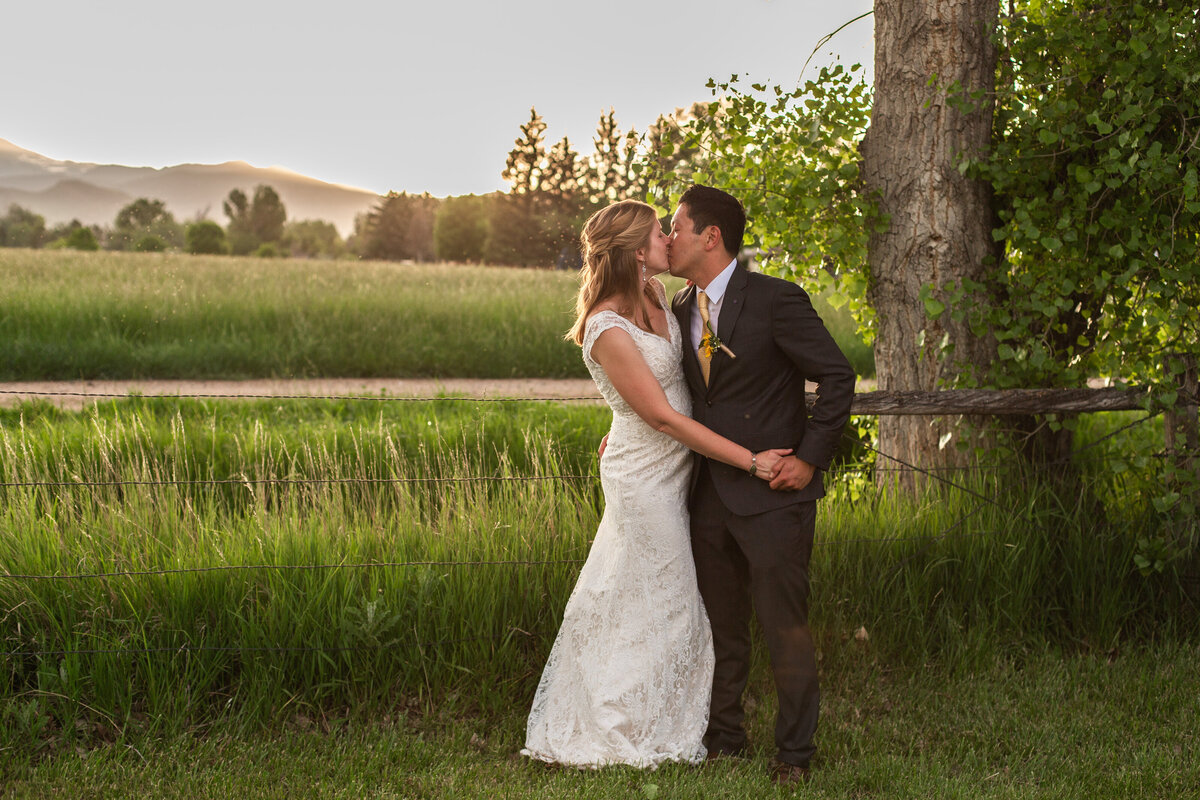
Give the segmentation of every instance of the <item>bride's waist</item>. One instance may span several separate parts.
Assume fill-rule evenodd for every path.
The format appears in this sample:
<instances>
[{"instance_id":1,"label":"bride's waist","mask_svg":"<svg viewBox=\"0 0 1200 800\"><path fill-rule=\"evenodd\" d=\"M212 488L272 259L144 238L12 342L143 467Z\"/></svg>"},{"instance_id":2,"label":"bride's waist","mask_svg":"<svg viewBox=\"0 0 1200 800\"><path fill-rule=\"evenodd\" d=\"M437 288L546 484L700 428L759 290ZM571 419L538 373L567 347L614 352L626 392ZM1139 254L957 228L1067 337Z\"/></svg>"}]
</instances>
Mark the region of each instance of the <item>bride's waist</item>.
<instances>
[{"instance_id":1,"label":"bride's waist","mask_svg":"<svg viewBox=\"0 0 1200 800\"><path fill-rule=\"evenodd\" d=\"M659 457L685 458L691 454L689 449L668 435L652 428L639 418L632 418L615 416L609 432L607 447L609 451L632 454L643 453Z\"/></svg>"}]
</instances>

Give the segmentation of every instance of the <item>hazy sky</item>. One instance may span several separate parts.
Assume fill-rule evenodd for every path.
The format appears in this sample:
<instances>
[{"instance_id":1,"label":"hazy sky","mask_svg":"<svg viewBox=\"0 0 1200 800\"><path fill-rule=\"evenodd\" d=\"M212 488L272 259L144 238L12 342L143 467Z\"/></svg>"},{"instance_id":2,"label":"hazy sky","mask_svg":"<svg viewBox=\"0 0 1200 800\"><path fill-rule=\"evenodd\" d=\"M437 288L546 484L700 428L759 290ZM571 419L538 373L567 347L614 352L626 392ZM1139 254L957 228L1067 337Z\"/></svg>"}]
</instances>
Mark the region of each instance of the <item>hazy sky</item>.
<instances>
[{"instance_id":1,"label":"hazy sky","mask_svg":"<svg viewBox=\"0 0 1200 800\"><path fill-rule=\"evenodd\" d=\"M736 73L760 81L794 85L805 60L822 37L872 7L872 0L600 0L592 3L575 0L351 0L317 3L306 0L209 0L205 2L12 0L4 4L0 38L0 139L62 160L158 166L243 160L258 166L278 165L319 179L379 191L427 191L440 196L503 189L500 171L532 104L545 117L550 143L568 135L578 151L589 152L597 119L611 106L623 128L645 129L660 114L711 97L704 83ZM806 77L834 59L871 66L871 16L845 29L815 55Z\"/></svg>"}]
</instances>

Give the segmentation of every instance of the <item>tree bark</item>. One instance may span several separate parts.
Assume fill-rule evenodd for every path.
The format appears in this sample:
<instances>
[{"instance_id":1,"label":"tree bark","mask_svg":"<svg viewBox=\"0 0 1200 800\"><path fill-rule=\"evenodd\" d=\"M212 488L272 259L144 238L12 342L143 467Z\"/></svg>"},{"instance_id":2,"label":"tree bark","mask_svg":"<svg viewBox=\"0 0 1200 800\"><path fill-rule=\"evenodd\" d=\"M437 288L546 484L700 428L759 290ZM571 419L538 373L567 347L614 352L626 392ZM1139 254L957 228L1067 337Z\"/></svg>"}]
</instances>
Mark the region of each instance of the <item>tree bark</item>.
<instances>
[{"instance_id":1,"label":"tree bark","mask_svg":"<svg viewBox=\"0 0 1200 800\"><path fill-rule=\"evenodd\" d=\"M879 320L874 344L878 386L883 391L930 391L953 384L968 364L984 370L993 359L994 341L972 335L965 322L951 320L951 301L941 289L966 278L980 282L998 254L990 232L996 227L989 185L963 176L958 167L962 158L983 155L991 138L997 51L993 38L998 16L998 0L875 0L875 85L871 124L862 145L864 183L890 221L885 231L871 233L867 246L871 277L867 296ZM882 417L879 450L922 468L960 464L964 457L953 444L967 432L961 418ZM947 305L946 313L930 320L921 297L922 286L934 286L932 297ZM909 488L916 484L912 471L894 474ZM984 95L970 99L971 90L982 90Z\"/></svg>"}]
</instances>

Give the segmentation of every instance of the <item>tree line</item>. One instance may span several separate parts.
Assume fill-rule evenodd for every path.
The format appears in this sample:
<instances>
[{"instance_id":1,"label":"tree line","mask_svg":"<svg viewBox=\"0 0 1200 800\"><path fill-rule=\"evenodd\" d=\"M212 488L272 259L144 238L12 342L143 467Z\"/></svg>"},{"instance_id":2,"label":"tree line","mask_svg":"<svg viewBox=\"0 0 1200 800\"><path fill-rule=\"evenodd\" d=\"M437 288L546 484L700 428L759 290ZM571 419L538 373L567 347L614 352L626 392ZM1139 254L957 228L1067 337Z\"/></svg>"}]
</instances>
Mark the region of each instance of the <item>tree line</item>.
<instances>
[{"instance_id":1,"label":"tree line","mask_svg":"<svg viewBox=\"0 0 1200 800\"><path fill-rule=\"evenodd\" d=\"M546 122L533 107L521 128L501 174L510 187L506 192L444 198L391 192L370 212L357 218L352 238L357 254L367 258L422 261L437 260L535 267L578 267L578 237L586 218L603 205L629 197L658 196L665 200L668 182L652 175L690 173L688 157L693 152L682 146L681 124L707 109L700 105L661 116L644 134L632 129L623 132L612 109L600 116L589 154L580 153L567 137L548 145Z\"/></svg>"},{"instance_id":2,"label":"tree line","mask_svg":"<svg viewBox=\"0 0 1200 800\"><path fill-rule=\"evenodd\" d=\"M588 216L601 206L622 198L657 195L665 199L667 181L650 176L689 171L688 150L682 146L681 123L705 112L704 105L662 116L644 134L619 128L614 109L600 116L590 154L582 155L566 137L548 146L545 121L532 107L501 173L510 186L506 192L436 198L426 193L388 192L371 210L356 217L353 233L344 240L332 223L322 220L288 220L285 205L273 187L261 184L249 195L240 188L232 189L222 204L226 225L204 218L179 223L162 200L141 197L121 208L110 225L86 225L77 220L49 227L41 215L15 204L0 219L0 246L153 252L174 250L197 254L225 254L282 257L364 258L403 261L446 261L563 268L578 266L577 236Z\"/></svg>"},{"instance_id":3,"label":"tree line","mask_svg":"<svg viewBox=\"0 0 1200 800\"><path fill-rule=\"evenodd\" d=\"M319 220L288 221L284 204L271 186L259 185L250 198L240 189L232 189L222 206L229 222L226 226L204 218L185 223L178 222L162 200L139 197L120 209L111 225L86 225L77 220L49 227L41 215L15 204L0 219L0 246L12 247L151 252L178 250L195 254L221 254L308 257L338 257L349 251L333 223Z\"/></svg>"}]
</instances>

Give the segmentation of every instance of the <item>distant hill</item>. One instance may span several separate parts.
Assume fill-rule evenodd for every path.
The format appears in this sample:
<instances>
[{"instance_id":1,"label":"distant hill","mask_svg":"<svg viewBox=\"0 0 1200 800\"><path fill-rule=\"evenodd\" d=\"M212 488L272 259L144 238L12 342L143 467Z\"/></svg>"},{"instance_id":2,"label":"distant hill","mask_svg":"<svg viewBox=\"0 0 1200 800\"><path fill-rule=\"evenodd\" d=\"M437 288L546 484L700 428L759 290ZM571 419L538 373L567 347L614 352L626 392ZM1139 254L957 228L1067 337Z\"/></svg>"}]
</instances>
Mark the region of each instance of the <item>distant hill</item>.
<instances>
[{"instance_id":1,"label":"distant hill","mask_svg":"<svg viewBox=\"0 0 1200 800\"><path fill-rule=\"evenodd\" d=\"M202 215L225 224L222 202L233 188L239 188L251 196L256 185L267 184L275 189L285 205L289 220L322 219L334 223L344 237L352 231L354 218L377 203L380 196L366 190L327 183L277 167L259 168L241 161L210 165L188 164L159 168L96 164L54 160L0 139L0 215L14 202L45 217L50 225L77 219L87 224L111 225L119 209L138 197L162 200L178 221L187 221Z\"/></svg>"}]
</instances>

